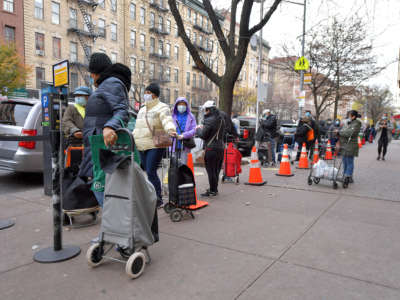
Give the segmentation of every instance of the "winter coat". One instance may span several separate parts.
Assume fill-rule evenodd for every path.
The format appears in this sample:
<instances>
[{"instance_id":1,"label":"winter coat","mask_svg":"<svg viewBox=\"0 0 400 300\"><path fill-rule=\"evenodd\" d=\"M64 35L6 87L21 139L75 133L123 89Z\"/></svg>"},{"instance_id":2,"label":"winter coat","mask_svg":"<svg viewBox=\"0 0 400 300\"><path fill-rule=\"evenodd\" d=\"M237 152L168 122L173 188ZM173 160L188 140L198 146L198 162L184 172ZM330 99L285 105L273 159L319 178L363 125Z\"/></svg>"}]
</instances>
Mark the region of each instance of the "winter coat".
<instances>
[{"instance_id":1,"label":"winter coat","mask_svg":"<svg viewBox=\"0 0 400 300\"><path fill-rule=\"evenodd\" d=\"M221 116L224 120L224 130L225 134L228 134L234 137L235 138L239 137L239 135L233 123L231 118L223 111L219 111L219 112Z\"/></svg>"},{"instance_id":2,"label":"winter coat","mask_svg":"<svg viewBox=\"0 0 400 300\"><path fill-rule=\"evenodd\" d=\"M203 127L197 129L196 133L200 138L204 140L204 148L207 150L223 150L224 146L225 126L225 117L217 110L215 110L204 116Z\"/></svg>"},{"instance_id":3,"label":"winter coat","mask_svg":"<svg viewBox=\"0 0 400 300\"><path fill-rule=\"evenodd\" d=\"M303 143L308 143L307 138L307 134L308 132L311 128L311 126L306 123L302 121L300 121L297 127L295 135L295 141L298 143L299 147L302 147Z\"/></svg>"},{"instance_id":4,"label":"winter coat","mask_svg":"<svg viewBox=\"0 0 400 300\"><path fill-rule=\"evenodd\" d=\"M177 130L179 130L178 125L178 117L179 113L177 109L177 104L182 101L186 103L187 107L187 109L185 113L187 114L186 120L186 124L183 126L179 124L183 133L183 138L186 139L190 138L194 136L196 131L196 120L192 113L191 114L190 106L187 100L183 97L179 97L176 101L173 110L172 117ZM190 151L189 147L184 149L185 153Z\"/></svg>"},{"instance_id":5,"label":"winter coat","mask_svg":"<svg viewBox=\"0 0 400 300\"><path fill-rule=\"evenodd\" d=\"M156 148L154 144L152 136L152 132L163 130L168 133L176 132L176 127L171 115L170 109L168 105L164 103L160 102L161 101L157 98L150 101L146 102L144 106L139 110L137 117L135 128L133 134L138 151L144 151ZM149 124L152 127L151 132L147 124L146 119L146 113Z\"/></svg>"},{"instance_id":6,"label":"winter coat","mask_svg":"<svg viewBox=\"0 0 400 300\"><path fill-rule=\"evenodd\" d=\"M80 167L79 176L93 177L93 168L89 137L93 135L102 135L104 127L109 127L116 130L122 127L122 123L127 123L129 117L128 112L128 92L130 88L131 78L131 73L128 67L121 64L113 64L102 73L97 81L98 87L91 95L88 100L86 107L83 130L84 156Z\"/></svg>"},{"instance_id":7,"label":"winter coat","mask_svg":"<svg viewBox=\"0 0 400 300\"><path fill-rule=\"evenodd\" d=\"M356 120L352 120L349 124L344 124L340 131L339 132L340 140L340 144L341 154L344 156L358 156L359 150L358 141L358 137L361 127L362 123L358 119L354 119Z\"/></svg>"},{"instance_id":8,"label":"winter coat","mask_svg":"<svg viewBox=\"0 0 400 300\"><path fill-rule=\"evenodd\" d=\"M84 126L84 120L83 118L74 105L69 105L66 110L63 117L63 130L65 135L69 137L70 136L79 131L82 131Z\"/></svg>"},{"instance_id":9,"label":"winter coat","mask_svg":"<svg viewBox=\"0 0 400 300\"><path fill-rule=\"evenodd\" d=\"M388 119L387 124L387 131L386 129L387 135L387 141L390 143L392 139L392 132L394 128L391 122ZM376 138L379 142L380 137L381 139L382 131L383 127L380 127L381 122L383 123L382 119L378 124L377 123L378 128L376 132Z\"/></svg>"},{"instance_id":10,"label":"winter coat","mask_svg":"<svg viewBox=\"0 0 400 300\"><path fill-rule=\"evenodd\" d=\"M260 125L256 134L256 141L260 141L261 142L265 141L266 137L275 138L277 135L277 121L276 116L271 114L267 118L263 119L260 121Z\"/></svg>"}]
</instances>

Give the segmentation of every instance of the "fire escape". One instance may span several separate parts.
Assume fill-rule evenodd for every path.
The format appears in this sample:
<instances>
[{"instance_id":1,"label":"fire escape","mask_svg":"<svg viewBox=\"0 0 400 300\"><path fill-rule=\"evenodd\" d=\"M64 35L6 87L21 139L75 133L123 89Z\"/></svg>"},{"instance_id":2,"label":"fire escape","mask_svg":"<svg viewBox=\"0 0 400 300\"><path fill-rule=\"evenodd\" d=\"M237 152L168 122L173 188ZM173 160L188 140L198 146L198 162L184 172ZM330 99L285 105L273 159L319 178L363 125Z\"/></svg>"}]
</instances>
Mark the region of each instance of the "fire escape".
<instances>
[{"instance_id":1,"label":"fire escape","mask_svg":"<svg viewBox=\"0 0 400 300\"><path fill-rule=\"evenodd\" d=\"M76 67L81 75L87 86L90 86L89 78L85 73L88 68L88 63L90 58L91 52L91 47L88 42L88 39L93 45L99 35L95 32L95 28L88 13L88 9L95 11L98 4L96 0L76 0L84 22L85 29L78 28L77 15L75 19L70 19L68 29L68 33L74 33L77 35L79 42L82 47L84 51L85 57L85 63L78 62L78 60L69 62L72 67Z\"/></svg>"}]
</instances>

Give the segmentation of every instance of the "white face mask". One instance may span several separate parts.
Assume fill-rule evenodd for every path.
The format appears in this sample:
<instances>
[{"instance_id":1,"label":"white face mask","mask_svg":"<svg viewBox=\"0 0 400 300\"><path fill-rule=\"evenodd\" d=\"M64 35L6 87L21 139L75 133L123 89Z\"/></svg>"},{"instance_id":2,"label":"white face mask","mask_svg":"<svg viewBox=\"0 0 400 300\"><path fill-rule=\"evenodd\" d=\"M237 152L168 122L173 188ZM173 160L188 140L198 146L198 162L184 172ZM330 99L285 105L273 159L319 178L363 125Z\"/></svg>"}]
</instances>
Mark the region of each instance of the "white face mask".
<instances>
[{"instance_id":1,"label":"white face mask","mask_svg":"<svg viewBox=\"0 0 400 300\"><path fill-rule=\"evenodd\" d=\"M186 112L186 108L187 109L185 105L178 105L177 108L178 112L181 113L182 113Z\"/></svg>"},{"instance_id":2,"label":"white face mask","mask_svg":"<svg viewBox=\"0 0 400 300\"><path fill-rule=\"evenodd\" d=\"M145 102L151 101L153 98L152 99L152 94L144 94L144 98Z\"/></svg>"}]
</instances>

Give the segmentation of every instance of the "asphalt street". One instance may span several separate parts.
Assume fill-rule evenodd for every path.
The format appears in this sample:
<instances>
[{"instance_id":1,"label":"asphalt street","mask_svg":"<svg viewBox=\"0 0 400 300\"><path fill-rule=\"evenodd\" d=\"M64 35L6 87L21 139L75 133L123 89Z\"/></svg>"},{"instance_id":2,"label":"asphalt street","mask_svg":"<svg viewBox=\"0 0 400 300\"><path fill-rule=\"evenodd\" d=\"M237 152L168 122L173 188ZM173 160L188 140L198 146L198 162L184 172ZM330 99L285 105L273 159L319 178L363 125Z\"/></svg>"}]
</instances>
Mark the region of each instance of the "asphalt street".
<instances>
[{"instance_id":1,"label":"asphalt street","mask_svg":"<svg viewBox=\"0 0 400 300\"><path fill-rule=\"evenodd\" d=\"M42 187L43 183L43 178L42 174L32 173L18 173L6 171L0 171L0 194L12 193L24 191L37 188Z\"/></svg>"}]
</instances>

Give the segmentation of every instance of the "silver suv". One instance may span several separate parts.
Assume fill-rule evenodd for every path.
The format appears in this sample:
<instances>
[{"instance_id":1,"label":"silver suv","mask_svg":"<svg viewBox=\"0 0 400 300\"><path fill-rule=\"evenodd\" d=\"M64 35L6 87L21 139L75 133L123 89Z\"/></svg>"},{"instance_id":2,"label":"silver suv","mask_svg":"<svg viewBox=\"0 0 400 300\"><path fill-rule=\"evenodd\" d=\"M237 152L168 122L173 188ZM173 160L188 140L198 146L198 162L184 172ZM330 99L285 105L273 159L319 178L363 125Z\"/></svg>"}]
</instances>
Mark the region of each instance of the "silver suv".
<instances>
[{"instance_id":1,"label":"silver suv","mask_svg":"<svg viewBox=\"0 0 400 300\"><path fill-rule=\"evenodd\" d=\"M0 101L0 135L15 136L31 136L42 135L42 128L41 123L42 119L41 112L41 101L36 99L19 99L17 100L12 100ZM43 172L43 142L27 141L0 141L0 170L4 170L20 172Z\"/></svg>"}]
</instances>

